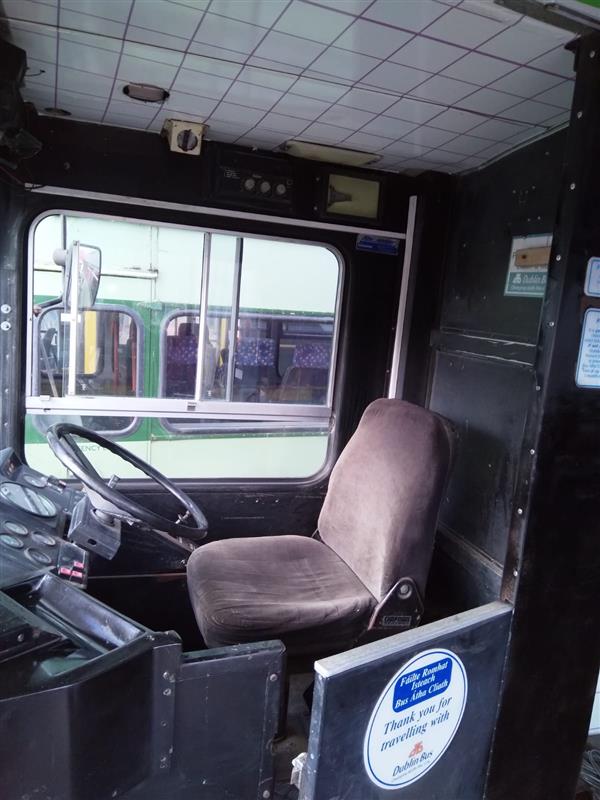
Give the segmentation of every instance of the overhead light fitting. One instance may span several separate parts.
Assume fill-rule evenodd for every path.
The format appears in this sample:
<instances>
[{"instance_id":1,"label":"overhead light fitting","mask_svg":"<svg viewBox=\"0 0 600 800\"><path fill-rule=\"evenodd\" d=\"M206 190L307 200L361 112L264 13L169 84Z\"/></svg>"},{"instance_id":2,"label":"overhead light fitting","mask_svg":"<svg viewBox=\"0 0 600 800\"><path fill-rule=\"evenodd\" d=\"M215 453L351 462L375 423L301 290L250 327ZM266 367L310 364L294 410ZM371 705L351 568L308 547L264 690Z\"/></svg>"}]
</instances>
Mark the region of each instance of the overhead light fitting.
<instances>
[{"instance_id":1,"label":"overhead light fitting","mask_svg":"<svg viewBox=\"0 0 600 800\"><path fill-rule=\"evenodd\" d=\"M132 99L148 103L163 103L169 96L169 92L165 89L157 86L140 83L131 83L123 86L123 93Z\"/></svg>"},{"instance_id":2,"label":"overhead light fitting","mask_svg":"<svg viewBox=\"0 0 600 800\"><path fill-rule=\"evenodd\" d=\"M288 140L281 148L291 156L313 160L358 167L374 164L381 159L381 155L350 149L297 140Z\"/></svg>"},{"instance_id":3,"label":"overhead light fitting","mask_svg":"<svg viewBox=\"0 0 600 800\"><path fill-rule=\"evenodd\" d=\"M66 117L71 116L71 112L61 108L57 107L44 107L44 112L55 116L59 116Z\"/></svg>"}]
</instances>

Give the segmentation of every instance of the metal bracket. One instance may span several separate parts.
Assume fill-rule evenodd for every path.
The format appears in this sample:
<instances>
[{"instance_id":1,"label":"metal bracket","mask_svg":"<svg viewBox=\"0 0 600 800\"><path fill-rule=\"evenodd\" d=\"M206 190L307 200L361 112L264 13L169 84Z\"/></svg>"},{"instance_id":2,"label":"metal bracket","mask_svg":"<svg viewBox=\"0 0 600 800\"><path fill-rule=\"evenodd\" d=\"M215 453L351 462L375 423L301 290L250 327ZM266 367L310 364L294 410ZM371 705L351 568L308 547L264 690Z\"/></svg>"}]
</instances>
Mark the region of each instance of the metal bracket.
<instances>
[{"instance_id":1,"label":"metal bracket","mask_svg":"<svg viewBox=\"0 0 600 800\"><path fill-rule=\"evenodd\" d=\"M181 645L173 641L166 642L155 646L153 653L154 658L153 667L153 725L152 748L152 772L156 774L164 774L170 770L173 750L175 710L175 695L181 655Z\"/></svg>"},{"instance_id":2,"label":"metal bracket","mask_svg":"<svg viewBox=\"0 0 600 800\"><path fill-rule=\"evenodd\" d=\"M384 629L390 632L405 630L416 626L420 623L424 609L423 603L418 589L413 579L405 576L398 581L376 607L369 622L368 630L379 630Z\"/></svg>"}]
</instances>

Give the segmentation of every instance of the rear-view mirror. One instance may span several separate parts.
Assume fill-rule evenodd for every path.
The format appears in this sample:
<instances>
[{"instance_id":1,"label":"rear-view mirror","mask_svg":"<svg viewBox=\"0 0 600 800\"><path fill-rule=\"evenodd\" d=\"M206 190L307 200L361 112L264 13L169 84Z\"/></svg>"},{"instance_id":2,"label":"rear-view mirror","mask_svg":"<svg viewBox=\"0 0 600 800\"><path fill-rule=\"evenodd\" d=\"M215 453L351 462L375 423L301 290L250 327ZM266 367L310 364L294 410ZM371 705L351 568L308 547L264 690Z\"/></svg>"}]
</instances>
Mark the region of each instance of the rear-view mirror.
<instances>
[{"instance_id":1,"label":"rear-view mirror","mask_svg":"<svg viewBox=\"0 0 600 800\"><path fill-rule=\"evenodd\" d=\"M72 276L76 274L76 283L77 289L76 302L78 310L90 309L94 306L98 291L101 272L101 252L100 248L75 241L67 250L59 250L54 252L54 262L64 267L63 278L63 304L66 309L70 308L72 303L75 299L73 295Z\"/></svg>"}]
</instances>

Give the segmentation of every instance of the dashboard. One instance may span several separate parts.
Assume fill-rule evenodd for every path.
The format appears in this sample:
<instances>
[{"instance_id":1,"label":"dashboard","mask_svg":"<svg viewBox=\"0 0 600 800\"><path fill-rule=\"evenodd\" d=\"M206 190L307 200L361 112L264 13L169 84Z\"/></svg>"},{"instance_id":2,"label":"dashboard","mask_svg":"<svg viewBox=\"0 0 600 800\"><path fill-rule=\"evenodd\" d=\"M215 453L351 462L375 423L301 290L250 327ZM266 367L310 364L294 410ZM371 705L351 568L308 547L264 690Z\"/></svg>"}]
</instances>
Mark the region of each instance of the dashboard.
<instances>
[{"instance_id":1,"label":"dashboard","mask_svg":"<svg viewBox=\"0 0 600 800\"><path fill-rule=\"evenodd\" d=\"M88 566L88 552L66 538L71 516L84 497L82 493L68 486L62 481L44 475L23 464L11 447L0 451L0 588L40 573L51 572L63 579L81 586L86 585Z\"/></svg>"}]
</instances>

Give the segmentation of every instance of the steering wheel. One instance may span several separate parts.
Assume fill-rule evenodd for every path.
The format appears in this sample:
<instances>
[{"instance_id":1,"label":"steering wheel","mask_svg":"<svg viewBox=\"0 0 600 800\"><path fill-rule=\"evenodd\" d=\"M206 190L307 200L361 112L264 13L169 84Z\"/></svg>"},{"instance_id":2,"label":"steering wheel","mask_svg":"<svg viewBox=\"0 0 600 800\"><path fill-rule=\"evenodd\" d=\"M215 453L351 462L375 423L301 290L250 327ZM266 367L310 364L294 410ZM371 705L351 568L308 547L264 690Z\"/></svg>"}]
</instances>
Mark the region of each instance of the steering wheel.
<instances>
[{"instance_id":1,"label":"steering wheel","mask_svg":"<svg viewBox=\"0 0 600 800\"><path fill-rule=\"evenodd\" d=\"M203 540L207 533L208 525L205 515L189 496L152 466L121 446L95 432L71 423L58 423L48 428L46 435L48 443L58 460L87 487L127 516L145 523L154 529L165 532L175 537L183 537L193 541ZM115 488L117 482L112 480L106 482L97 472L74 439L74 435L94 443L116 455L135 467L174 496L185 509L185 514L178 516L177 520L171 520L153 512L142 505L132 500Z\"/></svg>"}]
</instances>

